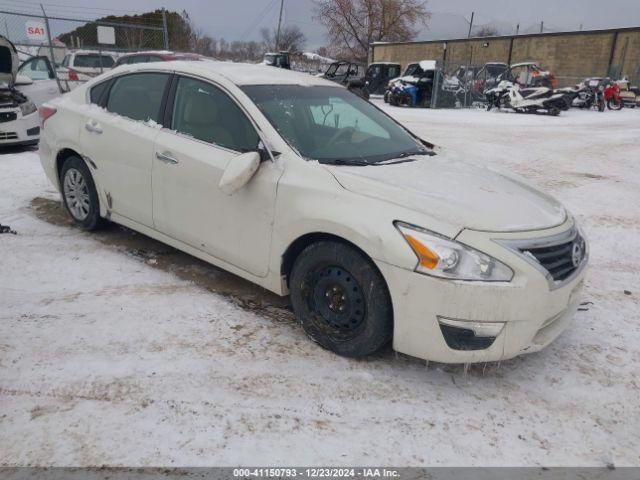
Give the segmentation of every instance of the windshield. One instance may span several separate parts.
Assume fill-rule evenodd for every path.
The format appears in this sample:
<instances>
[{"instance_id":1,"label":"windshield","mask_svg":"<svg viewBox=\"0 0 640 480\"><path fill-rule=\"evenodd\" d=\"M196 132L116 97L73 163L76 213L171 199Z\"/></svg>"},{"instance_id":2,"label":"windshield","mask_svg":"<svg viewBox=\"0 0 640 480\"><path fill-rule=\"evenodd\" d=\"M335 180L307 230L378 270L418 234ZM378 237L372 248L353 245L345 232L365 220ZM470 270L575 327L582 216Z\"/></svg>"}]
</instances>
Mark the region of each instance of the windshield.
<instances>
[{"instance_id":1,"label":"windshield","mask_svg":"<svg viewBox=\"0 0 640 480\"><path fill-rule=\"evenodd\" d=\"M326 163L344 163L365 165L408 156L415 154L433 154L393 120L371 104L345 89L339 87L323 86L267 85L243 86L244 91L253 101L283 138L304 157Z\"/></svg>"},{"instance_id":2,"label":"windshield","mask_svg":"<svg viewBox=\"0 0 640 480\"><path fill-rule=\"evenodd\" d=\"M406 68L404 72L404 76L422 76L423 72L421 66L420 68L419 64L415 63L416 64L409 64Z\"/></svg>"}]
</instances>

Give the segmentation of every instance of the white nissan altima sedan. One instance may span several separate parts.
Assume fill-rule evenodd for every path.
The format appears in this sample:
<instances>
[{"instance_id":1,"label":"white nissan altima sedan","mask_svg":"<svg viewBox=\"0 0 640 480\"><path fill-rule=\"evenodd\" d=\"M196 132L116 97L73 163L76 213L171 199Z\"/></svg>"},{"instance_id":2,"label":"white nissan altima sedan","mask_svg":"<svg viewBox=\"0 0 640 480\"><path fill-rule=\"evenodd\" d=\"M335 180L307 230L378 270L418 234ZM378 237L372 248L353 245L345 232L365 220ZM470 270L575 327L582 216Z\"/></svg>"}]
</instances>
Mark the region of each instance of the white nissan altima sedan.
<instances>
[{"instance_id":1,"label":"white nissan altima sedan","mask_svg":"<svg viewBox=\"0 0 640 480\"><path fill-rule=\"evenodd\" d=\"M234 273L280 295L289 295L296 315L309 337L324 347L344 356L364 356L391 342L396 351L429 360L452 363L495 361L542 349L567 327L577 305L588 256L586 241L572 217L558 202L519 180L456 160L412 134L376 107L332 82L304 74L262 66L216 62L168 62L121 66L41 108L42 133L39 152L45 172L60 192L68 213L80 227L92 231L107 221L119 223Z\"/></svg>"}]
</instances>

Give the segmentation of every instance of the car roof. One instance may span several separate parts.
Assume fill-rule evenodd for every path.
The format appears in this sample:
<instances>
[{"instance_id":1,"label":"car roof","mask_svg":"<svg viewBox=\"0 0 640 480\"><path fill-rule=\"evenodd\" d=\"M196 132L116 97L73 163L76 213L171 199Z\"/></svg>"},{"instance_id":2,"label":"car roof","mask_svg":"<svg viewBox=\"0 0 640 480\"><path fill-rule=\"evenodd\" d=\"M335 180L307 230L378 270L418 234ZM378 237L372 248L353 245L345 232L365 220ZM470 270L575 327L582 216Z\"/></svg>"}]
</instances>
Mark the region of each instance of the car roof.
<instances>
[{"instance_id":1,"label":"car roof","mask_svg":"<svg viewBox=\"0 0 640 480\"><path fill-rule=\"evenodd\" d=\"M336 83L305 73L292 71L261 64L254 64L211 61L198 62L177 60L170 62L155 62L127 65L117 68L129 71L152 70L165 70L197 75L214 79L219 75L237 85L271 85L336 86Z\"/></svg>"}]
</instances>

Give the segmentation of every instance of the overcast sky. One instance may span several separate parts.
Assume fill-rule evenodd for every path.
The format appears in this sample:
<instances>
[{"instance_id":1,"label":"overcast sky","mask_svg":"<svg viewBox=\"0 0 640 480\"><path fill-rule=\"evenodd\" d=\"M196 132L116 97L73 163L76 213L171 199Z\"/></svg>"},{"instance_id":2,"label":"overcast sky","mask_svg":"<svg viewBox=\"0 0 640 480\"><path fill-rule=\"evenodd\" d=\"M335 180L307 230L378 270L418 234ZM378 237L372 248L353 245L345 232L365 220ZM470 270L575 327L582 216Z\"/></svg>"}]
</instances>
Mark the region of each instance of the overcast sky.
<instances>
[{"instance_id":1,"label":"overcast sky","mask_svg":"<svg viewBox=\"0 0 640 480\"><path fill-rule=\"evenodd\" d=\"M514 32L516 23L521 24L521 32L539 30L540 21L544 21L545 29L553 31L564 30L601 28L628 26L640 26L640 0L481 0L428 0L427 7L434 14L427 27L421 30L418 39L456 38L466 36L468 25L465 21L475 9L475 24L495 24L503 34ZM199 29L217 38L224 37L227 41L253 39L260 39L260 27L275 27L280 0L113 0L107 2L95 0L51 0L51 6L44 0L47 11L75 16L94 17L102 13L102 9L113 10L115 14L133 10L140 11L163 7L178 11L187 10ZM284 23L298 25L307 35L309 49L321 46L324 42L324 29L313 19L313 0L285 0ZM37 0L0 0L0 9L18 9L39 8Z\"/></svg>"}]
</instances>

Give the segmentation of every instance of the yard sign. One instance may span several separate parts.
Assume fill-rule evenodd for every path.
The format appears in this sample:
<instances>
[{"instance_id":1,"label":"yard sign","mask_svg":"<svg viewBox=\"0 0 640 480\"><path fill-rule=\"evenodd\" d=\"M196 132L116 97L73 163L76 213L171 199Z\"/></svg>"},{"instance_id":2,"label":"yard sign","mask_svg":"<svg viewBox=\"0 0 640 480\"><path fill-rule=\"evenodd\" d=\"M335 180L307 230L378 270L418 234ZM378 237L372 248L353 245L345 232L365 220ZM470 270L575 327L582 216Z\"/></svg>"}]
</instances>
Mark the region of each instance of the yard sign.
<instances>
[{"instance_id":1,"label":"yard sign","mask_svg":"<svg viewBox=\"0 0 640 480\"><path fill-rule=\"evenodd\" d=\"M36 40L43 41L47 39L46 32L46 28L44 23L36 21L27 21L25 24L27 38L31 40Z\"/></svg>"}]
</instances>

